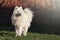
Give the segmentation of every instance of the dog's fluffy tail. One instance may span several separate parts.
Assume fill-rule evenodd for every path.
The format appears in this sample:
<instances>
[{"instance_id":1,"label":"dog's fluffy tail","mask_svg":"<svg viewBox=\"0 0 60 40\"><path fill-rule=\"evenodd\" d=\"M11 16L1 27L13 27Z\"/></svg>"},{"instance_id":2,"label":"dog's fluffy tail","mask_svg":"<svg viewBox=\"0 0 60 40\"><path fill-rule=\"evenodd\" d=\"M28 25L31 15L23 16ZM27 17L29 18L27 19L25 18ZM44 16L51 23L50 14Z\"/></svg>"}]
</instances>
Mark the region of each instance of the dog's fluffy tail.
<instances>
[{"instance_id":1,"label":"dog's fluffy tail","mask_svg":"<svg viewBox=\"0 0 60 40\"><path fill-rule=\"evenodd\" d=\"M29 8L25 8L24 10L27 15L28 15L30 22L32 22L33 15L34 11L33 13Z\"/></svg>"}]
</instances>

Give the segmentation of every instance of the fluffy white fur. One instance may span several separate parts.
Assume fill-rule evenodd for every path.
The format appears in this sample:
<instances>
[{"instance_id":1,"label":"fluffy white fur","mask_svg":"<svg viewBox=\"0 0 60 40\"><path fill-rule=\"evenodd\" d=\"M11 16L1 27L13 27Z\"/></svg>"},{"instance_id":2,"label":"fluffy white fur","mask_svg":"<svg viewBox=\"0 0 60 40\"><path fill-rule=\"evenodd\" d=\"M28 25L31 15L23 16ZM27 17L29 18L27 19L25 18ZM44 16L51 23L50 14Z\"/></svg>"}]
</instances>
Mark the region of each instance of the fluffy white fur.
<instances>
[{"instance_id":1,"label":"fluffy white fur","mask_svg":"<svg viewBox=\"0 0 60 40\"><path fill-rule=\"evenodd\" d=\"M28 8L26 8L23 10L22 6L18 7L17 5L14 9L11 19L12 19L12 23L15 27L16 32L16 36L21 36L23 34L25 37L27 34L29 26L30 27L32 20L33 16L33 12ZM21 16L16 17L15 15L19 13L21 13Z\"/></svg>"}]
</instances>

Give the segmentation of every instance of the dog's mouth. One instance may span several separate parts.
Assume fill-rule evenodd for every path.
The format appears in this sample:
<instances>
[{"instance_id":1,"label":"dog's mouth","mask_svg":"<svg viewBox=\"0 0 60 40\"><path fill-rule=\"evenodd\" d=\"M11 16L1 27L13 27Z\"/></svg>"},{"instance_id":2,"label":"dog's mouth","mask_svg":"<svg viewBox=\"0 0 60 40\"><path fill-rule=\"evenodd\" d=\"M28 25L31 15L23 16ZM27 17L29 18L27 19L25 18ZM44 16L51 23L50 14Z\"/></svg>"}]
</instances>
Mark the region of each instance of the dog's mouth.
<instances>
[{"instance_id":1,"label":"dog's mouth","mask_svg":"<svg viewBox=\"0 0 60 40\"><path fill-rule=\"evenodd\" d=\"M21 13L17 13L15 16L17 17L21 16Z\"/></svg>"}]
</instances>

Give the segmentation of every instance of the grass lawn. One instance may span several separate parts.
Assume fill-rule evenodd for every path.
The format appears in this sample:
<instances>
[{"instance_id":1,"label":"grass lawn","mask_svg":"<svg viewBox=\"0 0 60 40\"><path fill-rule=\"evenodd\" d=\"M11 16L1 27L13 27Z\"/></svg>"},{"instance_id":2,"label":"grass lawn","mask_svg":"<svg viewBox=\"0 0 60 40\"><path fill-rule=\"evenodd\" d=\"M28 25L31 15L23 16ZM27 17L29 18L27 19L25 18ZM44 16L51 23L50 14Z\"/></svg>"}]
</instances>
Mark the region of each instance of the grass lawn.
<instances>
[{"instance_id":1,"label":"grass lawn","mask_svg":"<svg viewBox=\"0 0 60 40\"><path fill-rule=\"evenodd\" d=\"M60 35L48 34L35 33L28 32L28 34L25 38L24 36L19 37L15 37L15 32L5 31L0 31L0 40L60 40Z\"/></svg>"}]
</instances>

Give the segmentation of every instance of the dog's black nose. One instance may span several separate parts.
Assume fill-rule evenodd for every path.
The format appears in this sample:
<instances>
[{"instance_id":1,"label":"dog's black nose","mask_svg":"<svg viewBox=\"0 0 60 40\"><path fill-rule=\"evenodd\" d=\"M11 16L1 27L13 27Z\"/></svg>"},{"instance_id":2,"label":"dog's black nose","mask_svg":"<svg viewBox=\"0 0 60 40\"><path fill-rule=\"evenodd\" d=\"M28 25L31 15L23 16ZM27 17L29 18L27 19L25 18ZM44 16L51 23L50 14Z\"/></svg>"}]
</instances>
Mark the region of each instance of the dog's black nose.
<instances>
[{"instance_id":1,"label":"dog's black nose","mask_svg":"<svg viewBox=\"0 0 60 40\"><path fill-rule=\"evenodd\" d=\"M17 17L21 16L21 13L17 13L15 16Z\"/></svg>"}]
</instances>

